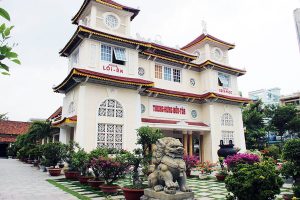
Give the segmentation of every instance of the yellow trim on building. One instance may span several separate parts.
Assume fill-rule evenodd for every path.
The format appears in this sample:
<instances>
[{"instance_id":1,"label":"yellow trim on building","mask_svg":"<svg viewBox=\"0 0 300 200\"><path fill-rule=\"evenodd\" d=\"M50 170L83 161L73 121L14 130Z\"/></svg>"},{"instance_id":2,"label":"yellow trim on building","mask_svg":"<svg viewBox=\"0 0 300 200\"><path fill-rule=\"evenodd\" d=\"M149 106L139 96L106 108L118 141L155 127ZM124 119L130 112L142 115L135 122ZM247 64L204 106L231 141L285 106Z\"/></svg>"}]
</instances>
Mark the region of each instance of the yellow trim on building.
<instances>
[{"instance_id":1,"label":"yellow trim on building","mask_svg":"<svg viewBox=\"0 0 300 200\"><path fill-rule=\"evenodd\" d=\"M212 39L207 36L205 38L198 42L192 45L185 48L182 48L183 50L193 47L198 44L206 41L206 40L214 42L219 44L224 45L228 47L233 49L235 46L236 45L230 45L216 40Z\"/></svg>"},{"instance_id":2,"label":"yellow trim on building","mask_svg":"<svg viewBox=\"0 0 300 200\"><path fill-rule=\"evenodd\" d=\"M124 10L123 9L121 6L117 6L103 1L99 0L95 0L95 1L104 5L106 5L120 10Z\"/></svg>"}]
</instances>

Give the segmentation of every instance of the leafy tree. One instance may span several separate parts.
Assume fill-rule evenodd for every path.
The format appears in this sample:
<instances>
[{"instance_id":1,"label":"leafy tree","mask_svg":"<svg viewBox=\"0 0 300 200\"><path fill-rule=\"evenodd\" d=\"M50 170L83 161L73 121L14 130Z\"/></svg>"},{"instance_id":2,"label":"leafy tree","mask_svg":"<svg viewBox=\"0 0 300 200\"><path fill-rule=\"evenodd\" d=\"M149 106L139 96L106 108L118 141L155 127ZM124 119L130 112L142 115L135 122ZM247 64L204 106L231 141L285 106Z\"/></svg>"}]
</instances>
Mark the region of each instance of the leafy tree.
<instances>
[{"instance_id":1,"label":"leafy tree","mask_svg":"<svg viewBox=\"0 0 300 200\"><path fill-rule=\"evenodd\" d=\"M258 148L258 141L259 139L264 137L266 133L265 130L266 126L265 128L264 120L265 116L263 106L263 104L260 99L259 101L252 103L251 103L246 107L243 110L243 114L242 112L244 126L246 129L245 133L246 143L248 149L253 149Z\"/></svg>"},{"instance_id":2,"label":"leafy tree","mask_svg":"<svg viewBox=\"0 0 300 200\"><path fill-rule=\"evenodd\" d=\"M299 121L300 121L297 117L297 110L295 106L291 106L290 105L286 106L279 106L275 109L274 109L272 117L270 121L270 126L273 126L281 137L282 137L283 134L289 131L292 132L299 130L299 125L300 127Z\"/></svg>"},{"instance_id":3,"label":"leafy tree","mask_svg":"<svg viewBox=\"0 0 300 200\"><path fill-rule=\"evenodd\" d=\"M0 120L8 120L7 113L3 113L5 114L0 114Z\"/></svg>"},{"instance_id":4,"label":"leafy tree","mask_svg":"<svg viewBox=\"0 0 300 200\"><path fill-rule=\"evenodd\" d=\"M9 66L7 66L6 62L7 60L13 62L17 64L21 64L20 60L18 58L18 54L12 51L13 47L17 46L15 44L11 45L8 44L8 40L10 39L11 35L11 30L12 30L14 26L8 26L4 23L3 23L1 24L0 25L0 73L4 75L9 75ZM10 21L10 16L8 12L2 8L0 8L0 16L5 19L9 21Z\"/></svg>"}]
</instances>

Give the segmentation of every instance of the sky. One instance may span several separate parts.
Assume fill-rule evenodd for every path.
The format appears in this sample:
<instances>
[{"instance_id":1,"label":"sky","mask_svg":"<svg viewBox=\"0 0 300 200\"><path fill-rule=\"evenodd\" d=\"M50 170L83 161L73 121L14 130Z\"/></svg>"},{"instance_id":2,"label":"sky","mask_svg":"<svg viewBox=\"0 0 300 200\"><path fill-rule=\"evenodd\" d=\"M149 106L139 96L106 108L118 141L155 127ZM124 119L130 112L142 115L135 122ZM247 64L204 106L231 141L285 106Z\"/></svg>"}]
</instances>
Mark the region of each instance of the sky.
<instances>
[{"instance_id":1,"label":"sky","mask_svg":"<svg viewBox=\"0 0 300 200\"><path fill-rule=\"evenodd\" d=\"M283 95L300 91L300 57L295 24L293 16L293 10L300 7L300 0L294 0L184 0L117 0L117 2L142 10L132 22L131 27L131 34L133 38L138 32L142 37L155 39L156 35L160 35L163 44L172 47L183 46L199 36L202 32L201 20L206 21L208 33L218 38L236 45L235 49L231 50L229 54L229 62L232 67L246 69L247 74L238 78L239 89L246 98L249 91L266 88L280 87ZM6 9L10 14L12 19L10 23L15 26L12 32L11 43L17 43L15 50L19 55L22 65L10 64L10 76L0 76L0 113L8 113L9 120L16 120L27 121L33 118L48 118L62 103L63 95L52 92L52 86L60 83L67 76L67 59L59 56L59 52L74 33L76 26L71 24L71 19L76 13L84 0L0 0L0 6Z\"/></svg>"}]
</instances>

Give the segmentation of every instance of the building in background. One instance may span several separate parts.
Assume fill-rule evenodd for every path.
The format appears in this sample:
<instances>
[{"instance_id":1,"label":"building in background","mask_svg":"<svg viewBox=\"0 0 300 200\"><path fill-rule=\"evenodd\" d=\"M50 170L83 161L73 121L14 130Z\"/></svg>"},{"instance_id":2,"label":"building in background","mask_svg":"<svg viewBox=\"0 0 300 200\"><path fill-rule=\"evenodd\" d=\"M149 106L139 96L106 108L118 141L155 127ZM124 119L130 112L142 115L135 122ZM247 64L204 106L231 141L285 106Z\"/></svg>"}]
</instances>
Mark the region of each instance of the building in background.
<instances>
[{"instance_id":1,"label":"building in background","mask_svg":"<svg viewBox=\"0 0 300 200\"><path fill-rule=\"evenodd\" d=\"M243 104L249 103L249 99L240 97L237 80L239 76L244 75L247 71L230 66L228 52L236 46L204 33L180 49L166 46L153 42L140 39L133 39L130 35L131 22L138 14L140 10L119 4L111 0L85 0L83 4L73 19L73 24L77 25L77 30L59 54L69 59L69 68L67 77L58 85L54 87L54 91L64 95L62 108L57 110L50 118L54 126L60 127L59 140L64 143L74 140L87 151L100 147L105 147L132 150L136 147L137 138L136 129L142 126L148 126L161 129L165 136L176 138L183 142L185 154L199 156L202 161L218 161L217 152L221 139L227 144L231 139L237 148L245 149L245 142L241 108Z\"/></svg>"},{"instance_id":2,"label":"building in background","mask_svg":"<svg viewBox=\"0 0 300 200\"><path fill-rule=\"evenodd\" d=\"M8 120L0 120L0 157L6 157L7 155L7 147L9 147L10 143L14 142L16 141L16 137L19 135L27 133L29 129L31 123L29 122L12 121Z\"/></svg>"},{"instance_id":3,"label":"building in background","mask_svg":"<svg viewBox=\"0 0 300 200\"><path fill-rule=\"evenodd\" d=\"M299 111L298 114L300 114L300 92L297 92L289 95L285 95L280 98L280 101L281 105L292 105L296 106L297 110Z\"/></svg>"},{"instance_id":4,"label":"building in background","mask_svg":"<svg viewBox=\"0 0 300 200\"><path fill-rule=\"evenodd\" d=\"M296 29L298 39L299 51L300 49L300 8L298 8L294 10L294 17L295 21Z\"/></svg>"},{"instance_id":5,"label":"building in background","mask_svg":"<svg viewBox=\"0 0 300 200\"><path fill-rule=\"evenodd\" d=\"M280 101L280 88L276 87L275 88L267 89L263 89L252 91L248 93L249 98L253 100L254 101L259 100L260 98L264 105L279 105Z\"/></svg>"}]
</instances>

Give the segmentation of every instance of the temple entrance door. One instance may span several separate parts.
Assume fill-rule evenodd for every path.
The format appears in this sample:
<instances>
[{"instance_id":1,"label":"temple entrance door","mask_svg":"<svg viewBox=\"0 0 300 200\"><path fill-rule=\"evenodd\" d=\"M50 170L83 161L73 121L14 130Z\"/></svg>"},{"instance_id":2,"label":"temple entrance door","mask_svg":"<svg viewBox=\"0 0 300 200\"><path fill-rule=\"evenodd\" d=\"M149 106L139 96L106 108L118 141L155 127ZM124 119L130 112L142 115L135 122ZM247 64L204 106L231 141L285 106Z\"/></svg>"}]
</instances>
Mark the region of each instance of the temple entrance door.
<instances>
[{"instance_id":1,"label":"temple entrance door","mask_svg":"<svg viewBox=\"0 0 300 200\"><path fill-rule=\"evenodd\" d=\"M203 136L198 134L199 133L194 133L193 136L193 155L198 156L201 163L202 161L203 163Z\"/></svg>"}]
</instances>

